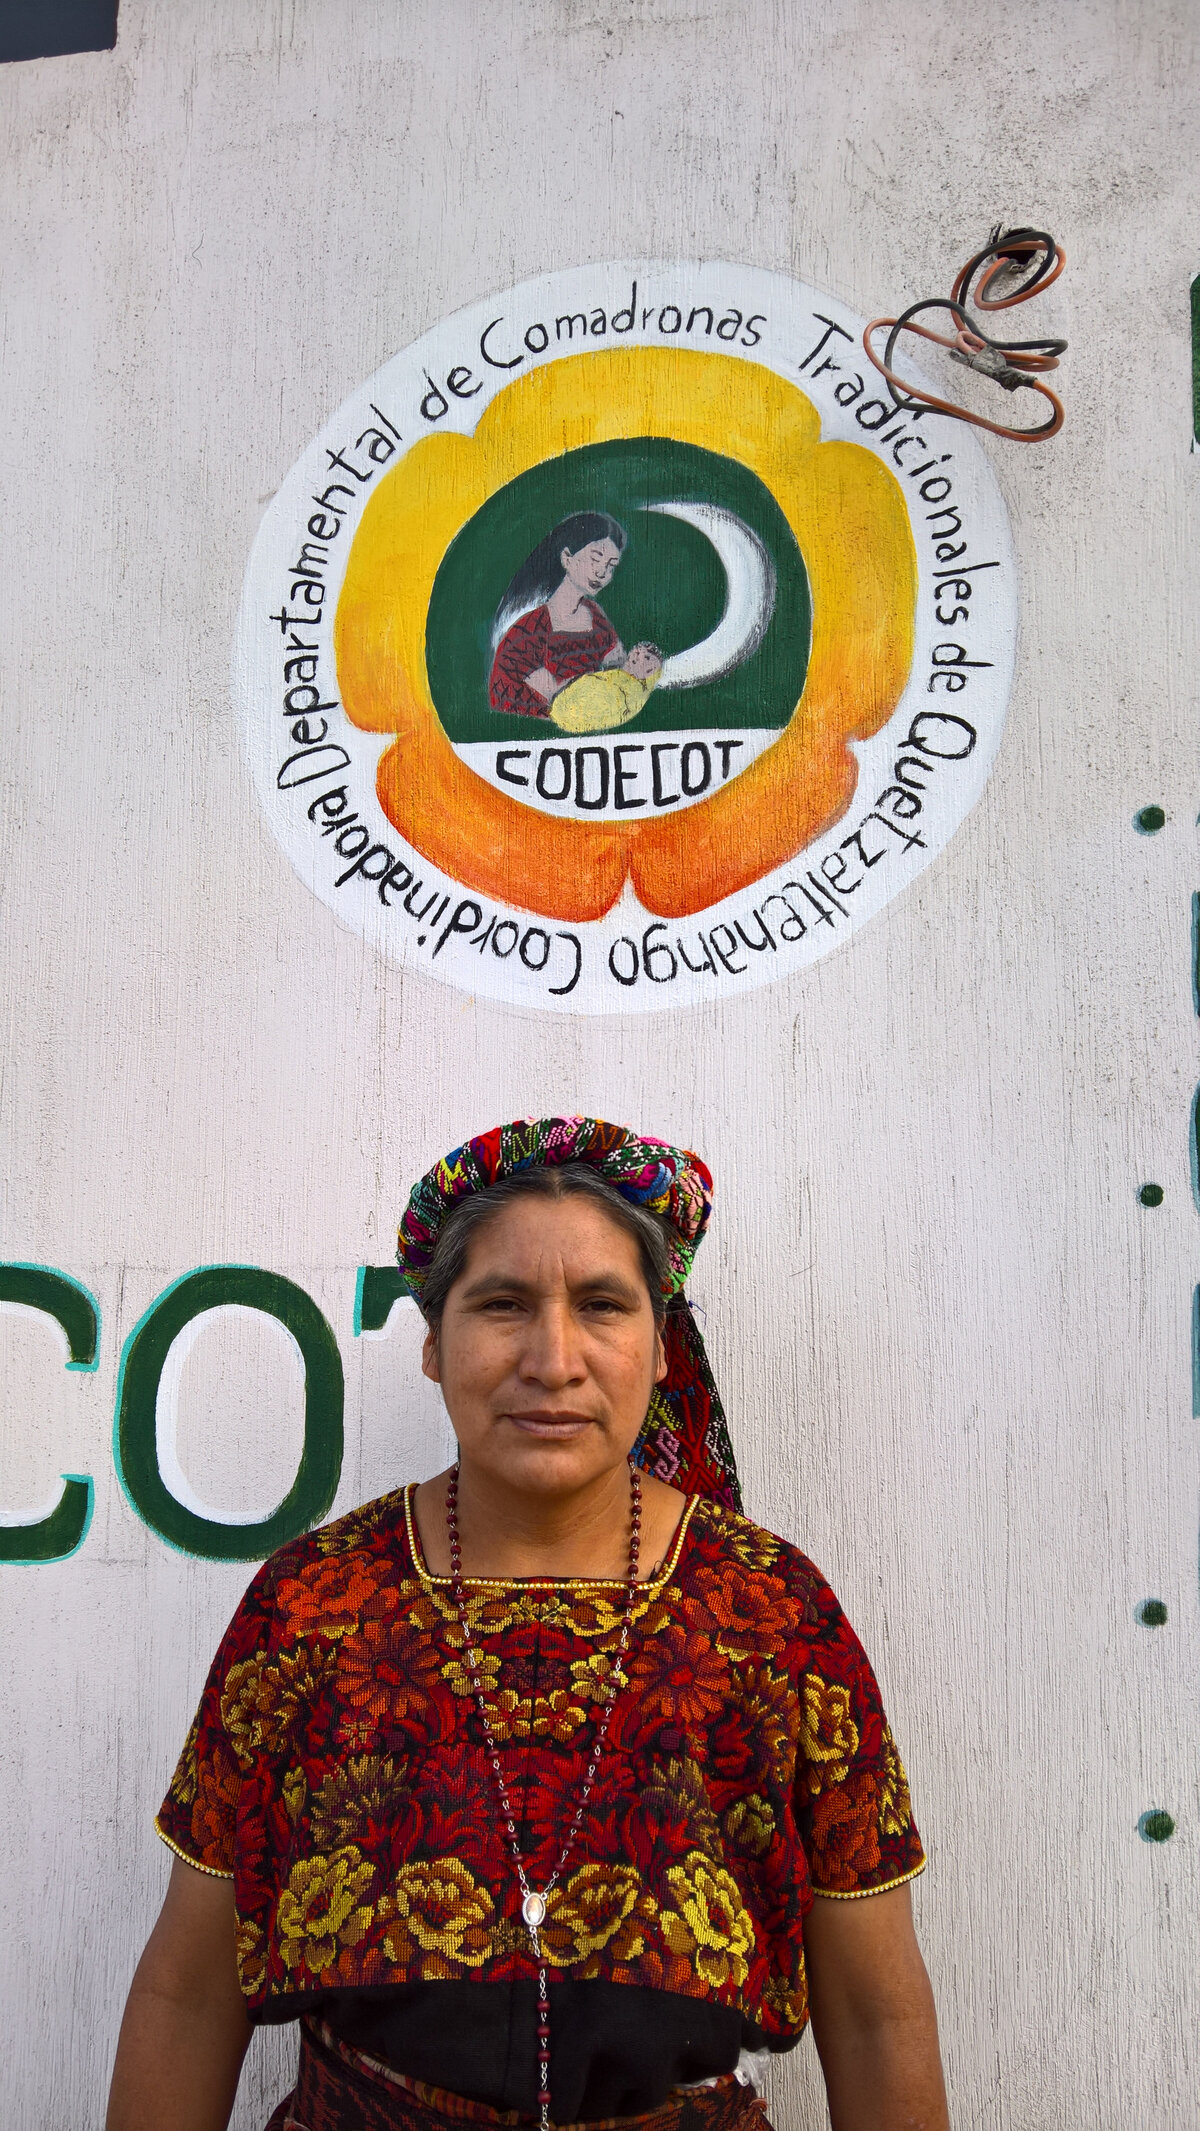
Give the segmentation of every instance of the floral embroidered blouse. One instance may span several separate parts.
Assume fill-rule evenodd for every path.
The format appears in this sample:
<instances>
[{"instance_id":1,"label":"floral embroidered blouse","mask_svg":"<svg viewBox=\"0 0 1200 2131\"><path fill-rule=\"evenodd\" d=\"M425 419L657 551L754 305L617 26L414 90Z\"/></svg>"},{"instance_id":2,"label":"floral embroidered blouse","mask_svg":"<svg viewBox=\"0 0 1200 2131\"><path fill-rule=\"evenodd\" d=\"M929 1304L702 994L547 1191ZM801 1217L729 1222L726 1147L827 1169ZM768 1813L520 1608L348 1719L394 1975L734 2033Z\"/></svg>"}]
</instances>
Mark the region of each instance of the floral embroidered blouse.
<instances>
[{"instance_id":1,"label":"floral embroidered blouse","mask_svg":"<svg viewBox=\"0 0 1200 2131\"><path fill-rule=\"evenodd\" d=\"M511 2045L536 1975L503 1840L448 1579L431 1577L422 1558L408 1488L280 1549L257 1573L222 1642L157 1824L163 1839L192 1865L234 1879L239 1972L252 2020L281 2021L312 2011L413 2076L508 2107L532 2093L533 2061L497 2070L496 2008ZM576 2118L650 2108L672 2084L731 2068L740 2046L789 2048L807 2023L803 1926L814 1892L853 1899L911 1879L925 1864L904 1775L869 1662L827 1583L801 1552L731 1511L693 1496L664 1567L639 1589L626 1667L580 1840L549 1903L541 1939L571 2019L554 2026L573 2059L552 2080ZM545 1885L586 1770L598 1702L618 1640L625 1593L620 1582L467 1581L467 1603L532 1886Z\"/></svg>"}]
</instances>

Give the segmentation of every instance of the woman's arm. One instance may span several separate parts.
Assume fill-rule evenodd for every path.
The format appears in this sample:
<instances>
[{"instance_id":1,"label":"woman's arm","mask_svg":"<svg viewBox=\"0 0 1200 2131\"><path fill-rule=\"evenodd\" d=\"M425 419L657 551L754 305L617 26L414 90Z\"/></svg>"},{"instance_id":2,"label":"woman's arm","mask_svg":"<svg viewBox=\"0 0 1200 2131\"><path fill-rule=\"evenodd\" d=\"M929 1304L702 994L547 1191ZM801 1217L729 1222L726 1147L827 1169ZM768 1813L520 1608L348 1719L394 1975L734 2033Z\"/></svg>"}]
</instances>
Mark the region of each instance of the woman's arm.
<instances>
[{"instance_id":1,"label":"woman's arm","mask_svg":"<svg viewBox=\"0 0 1200 2131\"><path fill-rule=\"evenodd\" d=\"M563 685L545 666L540 666L524 676L525 685L549 704L560 691Z\"/></svg>"},{"instance_id":2,"label":"woman's arm","mask_svg":"<svg viewBox=\"0 0 1200 2131\"><path fill-rule=\"evenodd\" d=\"M163 1908L134 1975L120 2034L106 2120L107 2131L225 2131L234 2100L241 2066L252 2031L236 1973L234 1883L202 1872L176 1858Z\"/></svg>"},{"instance_id":3,"label":"woman's arm","mask_svg":"<svg viewBox=\"0 0 1200 2131\"><path fill-rule=\"evenodd\" d=\"M909 1885L849 1901L816 1896L804 1926L812 2027L826 2083L832 2131L947 2131L948 2119L932 1991L913 1928Z\"/></svg>"},{"instance_id":4,"label":"woman's arm","mask_svg":"<svg viewBox=\"0 0 1200 2131\"><path fill-rule=\"evenodd\" d=\"M528 703L520 700L526 689L547 704L561 685L544 665L549 628L547 610L543 607L519 618L506 632L497 647L489 681L489 701L492 709L509 714L529 715Z\"/></svg>"}]
</instances>

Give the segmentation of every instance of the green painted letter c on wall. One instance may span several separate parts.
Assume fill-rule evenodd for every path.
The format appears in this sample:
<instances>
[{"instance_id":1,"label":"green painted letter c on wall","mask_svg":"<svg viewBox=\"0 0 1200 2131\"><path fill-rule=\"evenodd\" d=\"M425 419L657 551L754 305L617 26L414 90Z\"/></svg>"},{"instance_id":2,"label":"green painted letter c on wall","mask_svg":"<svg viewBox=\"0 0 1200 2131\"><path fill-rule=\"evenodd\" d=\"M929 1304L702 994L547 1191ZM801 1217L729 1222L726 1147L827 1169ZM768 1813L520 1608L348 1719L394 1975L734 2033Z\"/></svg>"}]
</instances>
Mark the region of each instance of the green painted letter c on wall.
<instances>
[{"instance_id":1,"label":"green painted letter c on wall","mask_svg":"<svg viewBox=\"0 0 1200 2131\"><path fill-rule=\"evenodd\" d=\"M93 1371L98 1361L99 1313L95 1299L77 1282L52 1268L16 1263L0 1264L0 1300L39 1310L55 1318L67 1336L69 1358L66 1365L70 1370ZM89 1475L65 1474L62 1496L49 1516L29 1524L0 1526L0 1563L35 1565L66 1559L82 1545L90 1523L93 1505L93 1484Z\"/></svg>"},{"instance_id":2,"label":"green painted letter c on wall","mask_svg":"<svg viewBox=\"0 0 1200 2131\"><path fill-rule=\"evenodd\" d=\"M119 1478L136 1511L155 1532L179 1551L210 1560L257 1561L319 1522L332 1504L342 1467L344 1383L340 1354L331 1327L308 1293L287 1278L251 1266L216 1266L192 1272L163 1292L130 1335L123 1352L116 1403L115 1458ZM304 1446L295 1479L283 1502L269 1517L251 1524L227 1524L187 1508L166 1486L158 1466L156 1427L159 1384L170 1348L184 1327L206 1311L233 1303L272 1315L289 1330L299 1347L305 1370Z\"/></svg>"}]
</instances>

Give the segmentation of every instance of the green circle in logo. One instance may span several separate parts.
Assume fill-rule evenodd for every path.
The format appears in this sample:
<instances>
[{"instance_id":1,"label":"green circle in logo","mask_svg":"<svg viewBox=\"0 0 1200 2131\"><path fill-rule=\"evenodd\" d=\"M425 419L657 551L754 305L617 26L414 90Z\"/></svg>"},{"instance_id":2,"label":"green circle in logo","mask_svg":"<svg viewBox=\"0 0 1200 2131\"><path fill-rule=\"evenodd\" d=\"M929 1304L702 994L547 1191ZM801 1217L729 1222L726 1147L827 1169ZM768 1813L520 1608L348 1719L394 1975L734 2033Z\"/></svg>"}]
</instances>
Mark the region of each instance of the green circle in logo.
<instances>
[{"instance_id":1,"label":"green circle in logo","mask_svg":"<svg viewBox=\"0 0 1200 2131\"><path fill-rule=\"evenodd\" d=\"M626 648L648 640L664 654L663 680L624 731L778 730L788 723L803 689L811 642L811 599L804 561L791 528L765 483L737 460L670 439L634 438L593 445L541 462L498 490L475 512L450 545L437 572L426 621L426 654L430 691L450 743L460 747L529 733L530 719L491 708L488 685L497 644L497 621L516 575L556 526L578 513L601 512L616 520L626 536L618 568L597 602Z\"/></svg>"}]
</instances>

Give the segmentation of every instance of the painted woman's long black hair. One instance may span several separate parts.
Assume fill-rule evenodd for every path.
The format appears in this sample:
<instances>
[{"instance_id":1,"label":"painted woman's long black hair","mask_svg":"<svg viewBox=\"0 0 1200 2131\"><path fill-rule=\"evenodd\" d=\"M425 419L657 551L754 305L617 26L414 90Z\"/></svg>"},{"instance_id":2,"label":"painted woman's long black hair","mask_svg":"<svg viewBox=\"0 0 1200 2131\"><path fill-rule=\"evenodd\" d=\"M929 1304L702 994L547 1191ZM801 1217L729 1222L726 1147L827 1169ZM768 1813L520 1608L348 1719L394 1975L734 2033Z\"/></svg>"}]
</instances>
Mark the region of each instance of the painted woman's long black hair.
<instances>
[{"instance_id":1,"label":"painted woman's long black hair","mask_svg":"<svg viewBox=\"0 0 1200 2131\"><path fill-rule=\"evenodd\" d=\"M564 549L572 554L597 541L609 539L621 553L626 543L626 530L614 519L604 512L579 512L561 521L538 545L513 577L496 612L492 632L493 651L505 633L520 616L545 603L561 585L564 575L561 558Z\"/></svg>"}]
</instances>

